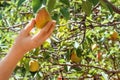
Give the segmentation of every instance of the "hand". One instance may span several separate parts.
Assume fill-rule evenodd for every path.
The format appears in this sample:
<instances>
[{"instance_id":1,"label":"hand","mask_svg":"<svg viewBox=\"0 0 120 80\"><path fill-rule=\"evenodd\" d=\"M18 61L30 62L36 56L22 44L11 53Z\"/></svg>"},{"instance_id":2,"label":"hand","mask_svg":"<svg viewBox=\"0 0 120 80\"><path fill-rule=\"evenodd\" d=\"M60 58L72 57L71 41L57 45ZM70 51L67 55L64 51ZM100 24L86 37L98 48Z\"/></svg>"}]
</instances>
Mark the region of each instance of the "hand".
<instances>
[{"instance_id":1,"label":"hand","mask_svg":"<svg viewBox=\"0 0 120 80\"><path fill-rule=\"evenodd\" d=\"M29 22L26 26L20 33L16 39L15 42L14 46L16 50L22 52L20 51L25 52L26 52L31 50L39 46L49 37L50 37L50 36L54 29L56 22L55 21L51 21L46 24L45 27L44 27L36 34L32 36L31 37L30 32L35 25L35 20L33 19L32 18L31 22Z\"/></svg>"}]
</instances>

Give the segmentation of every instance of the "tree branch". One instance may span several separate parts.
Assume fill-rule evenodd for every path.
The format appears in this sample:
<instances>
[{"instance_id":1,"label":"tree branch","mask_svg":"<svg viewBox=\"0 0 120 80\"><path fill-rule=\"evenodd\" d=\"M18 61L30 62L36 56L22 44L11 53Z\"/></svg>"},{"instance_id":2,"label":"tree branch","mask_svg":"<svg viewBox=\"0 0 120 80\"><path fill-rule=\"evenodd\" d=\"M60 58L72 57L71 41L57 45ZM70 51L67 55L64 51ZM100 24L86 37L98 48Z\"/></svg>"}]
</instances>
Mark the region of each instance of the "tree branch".
<instances>
[{"instance_id":1,"label":"tree branch","mask_svg":"<svg viewBox=\"0 0 120 80\"><path fill-rule=\"evenodd\" d=\"M96 66L89 65L79 64L56 64L54 65L65 66L78 66L87 67L99 69L107 73L107 74L114 73L120 73L120 70L109 70Z\"/></svg>"},{"instance_id":2,"label":"tree branch","mask_svg":"<svg viewBox=\"0 0 120 80\"><path fill-rule=\"evenodd\" d=\"M9 30L9 29L18 27L22 25L26 25L28 22L29 21L25 22L22 22L24 23L14 25L9 27L0 27L0 29L5 30L5 29Z\"/></svg>"}]
</instances>

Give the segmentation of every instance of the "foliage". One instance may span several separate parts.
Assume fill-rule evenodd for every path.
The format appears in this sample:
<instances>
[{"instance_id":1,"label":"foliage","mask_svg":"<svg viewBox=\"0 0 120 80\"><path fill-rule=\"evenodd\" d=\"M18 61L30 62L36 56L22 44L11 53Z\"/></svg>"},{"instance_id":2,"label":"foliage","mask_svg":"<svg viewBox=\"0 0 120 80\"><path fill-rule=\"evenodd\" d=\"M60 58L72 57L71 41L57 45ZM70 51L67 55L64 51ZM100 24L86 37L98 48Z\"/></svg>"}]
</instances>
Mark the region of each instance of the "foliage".
<instances>
[{"instance_id":1,"label":"foliage","mask_svg":"<svg viewBox=\"0 0 120 80\"><path fill-rule=\"evenodd\" d=\"M54 19L57 21L57 24L52 36L39 47L27 53L22 60L18 63L16 68L10 80L17 80L15 79L24 80L56 80L59 75L69 80L85 79L92 80L92 79L99 80L109 80L120 79L120 25L120 21L119 8L116 9L115 5L119 7L120 2L118 1L120 0L110 0L110 3L112 3L112 7L108 2L104 2L108 0L52 0L2 0L4 1L0 1L0 58L3 58L6 54L13 43L15 38L21 29L26 25L28 21L35 17L35 14L38 9L44 5L45 6L46 6L52 17ZM40 68L39 71L35 72L34 73L29 71L29 61L32 59L39 61ZM71 62L71 53L73 49L76 50L77 56L82 60L78 63ZM117 39L113 40L109 37L115 32L119 33L118 34ZM97 44L97 48L93 49L92 50L91 46ZM51 2L54 1L54 3Z\"/></svg>"}]
</instances>

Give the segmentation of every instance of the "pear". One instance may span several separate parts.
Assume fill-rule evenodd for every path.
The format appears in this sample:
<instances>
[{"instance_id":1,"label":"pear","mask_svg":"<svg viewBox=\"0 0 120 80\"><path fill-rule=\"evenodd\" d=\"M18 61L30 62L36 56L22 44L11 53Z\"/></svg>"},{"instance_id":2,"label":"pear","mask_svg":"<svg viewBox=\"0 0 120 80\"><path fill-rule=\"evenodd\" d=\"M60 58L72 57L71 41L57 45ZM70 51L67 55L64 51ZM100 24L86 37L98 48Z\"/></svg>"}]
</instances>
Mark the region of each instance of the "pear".
<instances>
[{"instance_id":1,"label":"pear","mask_svg":"<svg viewBox=\"0 0 120 80\"><path fill-rule=\"evenodd\" d=\"M76 51L74 49L71 54L71 61L76 63L80 62L80 59L77 55Z\"/></svg>"},{"instance_id":2,"label":"pear","mask_svg":"<svg viewBox=\"0 0 120 80\"><path fill-rule=\"evenodd\" d=\"M52 19L49 13L46 9L45 7L41 8L37 13L35 19L36 23L36 27L40 29L44 27L48 22L52 20Z\"/></svg>"},{"instance_id":3,"label":"pear","mask_svg":"<svg viewBox=\"0 0 120 80\"><path fill-rule=\"evenodd\" d=\"M38 61L34 60L31 60L29 63L29 69L31 72L35 72L39 70L39 65Z\"/></svg>"}]
</instances>

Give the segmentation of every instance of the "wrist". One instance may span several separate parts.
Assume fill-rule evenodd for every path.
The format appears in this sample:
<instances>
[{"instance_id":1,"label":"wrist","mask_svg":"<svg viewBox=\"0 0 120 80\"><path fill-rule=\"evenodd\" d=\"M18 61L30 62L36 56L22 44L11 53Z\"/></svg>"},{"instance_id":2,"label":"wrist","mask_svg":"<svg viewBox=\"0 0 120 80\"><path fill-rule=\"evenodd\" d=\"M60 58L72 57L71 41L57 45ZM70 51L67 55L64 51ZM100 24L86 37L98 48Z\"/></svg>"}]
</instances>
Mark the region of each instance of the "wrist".
<instances>
[{"instance_id":1,"label":"wrist","mask_svg":"<svg viewBox=\"0 0 120 80\"><path fill-rule=\"evenodd\" d=\"M22 46L15 44L11 47L12 52L13 51L17 53L16 54L20 55L24 55L27 51L24 50Z\"/></svg>"}]
</instances>

